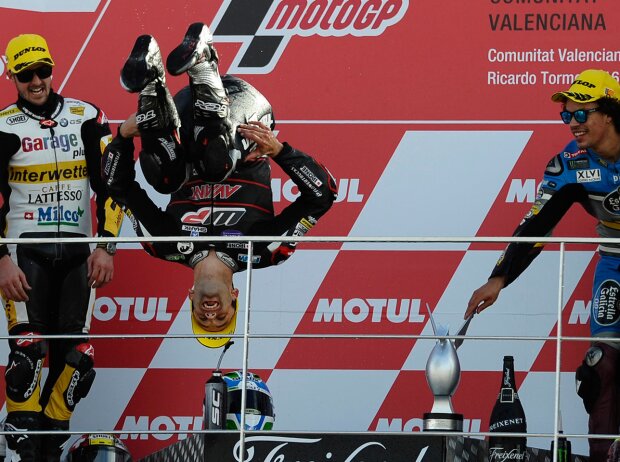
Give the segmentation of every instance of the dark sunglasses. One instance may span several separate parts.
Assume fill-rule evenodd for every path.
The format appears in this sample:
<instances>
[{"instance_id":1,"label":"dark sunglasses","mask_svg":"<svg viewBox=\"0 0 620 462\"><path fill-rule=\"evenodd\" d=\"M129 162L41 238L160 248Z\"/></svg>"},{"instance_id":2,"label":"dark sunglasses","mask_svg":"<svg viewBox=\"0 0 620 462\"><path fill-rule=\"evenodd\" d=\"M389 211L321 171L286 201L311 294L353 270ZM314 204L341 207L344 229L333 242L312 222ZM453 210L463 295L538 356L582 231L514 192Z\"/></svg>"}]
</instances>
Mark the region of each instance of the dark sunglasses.
<instances>
[{"instance_id":1,"label":"dark sunglasses","mask_svg":"<svg viewBox=\"0 0 620 462\"><path fill-rule=\"evenodd\" d=\"M565 110L560 113L562 121L566 124L570 124L572 118L574 117L578 123L585 123L588 117L588 114L599 111L599 108L594 108L590 109L582 109L571 112Z\"/></svg>"},{"instance_id":2,"label":"dark sunglasses","mask_svg":"<svg viewBox=\"0 0 620 462\"><path fill-rule=\"evenodd\" d=\"M52 73L52 66L42 66L35 69L25 70L21 72L15 74L17 80L21 83L27 83L31 82L35 74L42 80L50 77Z\"/></svg>"}]
</instances>

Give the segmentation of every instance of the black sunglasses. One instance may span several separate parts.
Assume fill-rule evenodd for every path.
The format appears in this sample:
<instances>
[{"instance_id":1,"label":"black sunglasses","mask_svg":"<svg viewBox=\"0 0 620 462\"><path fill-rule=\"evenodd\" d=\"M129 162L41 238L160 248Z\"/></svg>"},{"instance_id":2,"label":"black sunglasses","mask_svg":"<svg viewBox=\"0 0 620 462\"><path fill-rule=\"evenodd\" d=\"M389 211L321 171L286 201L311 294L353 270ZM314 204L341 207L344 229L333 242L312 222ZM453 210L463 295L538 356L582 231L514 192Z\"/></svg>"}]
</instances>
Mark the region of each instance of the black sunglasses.
<instances>
[{"instance_id":1,"label":"black sunglasses","mask_svg":"<svg viewBox=\"0 0 620 462\"><path fill-rule=\"evenodd\" d=\"M50 77L52 73L52 66L42 66L35 69L24 70L24 71L15 74L17 80L21 83L27 83L31 82L35 74L42 80Z\"/></svg>"},{"instance_id":2,"label":"black sunglasses","mask_svg":"<svg viewBox=\"0 0 620 462\"><path fill-rule=\"evenodd\" d=\"M562 121L566 124L570 124L572 118L574 117L578 123L585 123L588 117L588 114L599 111L599 108L594 108L590 109L582 109L571 112L565 110L560 113Z\"/></svg>"}]
</instances>

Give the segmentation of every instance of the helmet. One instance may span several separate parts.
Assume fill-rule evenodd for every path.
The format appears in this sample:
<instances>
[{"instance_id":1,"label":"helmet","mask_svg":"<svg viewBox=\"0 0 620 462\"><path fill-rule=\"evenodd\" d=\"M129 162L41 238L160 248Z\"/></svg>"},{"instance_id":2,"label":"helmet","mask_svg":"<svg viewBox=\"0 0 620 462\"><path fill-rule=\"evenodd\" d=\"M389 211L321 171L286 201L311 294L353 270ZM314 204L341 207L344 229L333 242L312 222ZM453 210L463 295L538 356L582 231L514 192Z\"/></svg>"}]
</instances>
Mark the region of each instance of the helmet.
<instances>
[{"instance_id":1,"label":"helmet","mask_svg":"<svg viewBox=\"0 0 620 462\"><path fill-rule=\"evenodd\" d=\"M131 456L127 448L121 440L112 434L96 433L98 434L86 434L79 437L69 450L67 461L70 462L132 462Z\"/></svg>"},{"instance_id":2,"label":"helmet","mask_svg":"<svg viewBox=\"0 0 620 462\"><path fill-rule=\"evenodd\" d=\"M608 462L616 462L620 461L620 439L616 439L611 445L608 451Z\"/></svg>"},{"instance_id":3,"label":"helmet","mask_svg":"<svg viewBox=\"0 0 620 462\"><path fill-rule=\"evenodd\" d=\"M275 419L275 415L272 396L267 386L257 374L248 371L246 381L246 402L245 425L245 430L271 430ZM226 429L241 429L241 413L242 385L243 371L235 371L222 376L228 388L227 398L228 404L226 419Z\"/></svg>"}]
</instances>

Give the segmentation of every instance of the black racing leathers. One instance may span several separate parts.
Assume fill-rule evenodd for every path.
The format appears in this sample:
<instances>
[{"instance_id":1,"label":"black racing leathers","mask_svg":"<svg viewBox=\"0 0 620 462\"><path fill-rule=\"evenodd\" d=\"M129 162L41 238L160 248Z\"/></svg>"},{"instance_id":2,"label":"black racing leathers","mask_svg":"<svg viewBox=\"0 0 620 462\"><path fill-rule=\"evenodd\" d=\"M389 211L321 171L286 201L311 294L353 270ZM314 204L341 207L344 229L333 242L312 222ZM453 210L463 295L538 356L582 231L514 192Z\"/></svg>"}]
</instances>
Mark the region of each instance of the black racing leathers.
<instances>
[{"instance_id":1,"label":"black racing leathers","mask_svg":"<svg viewBox=\"0 0 620 462\"><path fill-rule=\"evenodd\" d=\"M337 194L335 181L325 167L306 154L284 143L284 149L273 159L299 187L300 196L275 216L271 187L271 169L268 157L254 162L238 162L234 171L223 183L206 183L193 168L189 180L171 196L165 211L158 208L136 181L131 181L121 198L129 211L138 235L173 236L302 236L315 225L317 221L331 206ZM244 270L247 262L247 242L185 242L181 241L172 243L150 243L144 247L152 256L193 267L205 250L215 249L229 255L239 270ZM249 120L260 120L273 128L273 114L263 97L252 87L241 79L225 76L223 81L231 100L231 119L234 127ZM256 243L253 249L253 267L262 268L282 262L294 252L295 244L275 241L271 243ZM182 120L181 145L191 159L197 147L193 140L194 127L191 115L191 94L186 87L175 99ZM118 135L109 149L133 150L133 142ZM254 147L236 134L234 144L242 153L242 159ZM118 176L134 177L117 171ZM133 164L123 164L128 168L133 168Z\"/></svg>"}]
</instances>

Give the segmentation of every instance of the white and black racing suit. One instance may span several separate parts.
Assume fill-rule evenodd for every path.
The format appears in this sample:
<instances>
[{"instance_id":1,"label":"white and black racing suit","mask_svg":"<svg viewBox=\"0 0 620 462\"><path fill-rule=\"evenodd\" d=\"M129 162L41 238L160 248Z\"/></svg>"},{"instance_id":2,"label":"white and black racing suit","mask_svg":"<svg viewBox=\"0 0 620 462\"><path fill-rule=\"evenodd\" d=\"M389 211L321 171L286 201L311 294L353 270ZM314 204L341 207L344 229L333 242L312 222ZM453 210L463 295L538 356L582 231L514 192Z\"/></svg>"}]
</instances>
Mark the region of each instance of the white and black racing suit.
<instances>
[{"instance_id":1,"label":"white and black racing suit","mask_svg":"<svg viewBox=\"0 0 620 462\"><path fill-rule=\"evenodd\" d=\"M93 233L91 209L91 188L96 195L97 235L102 236L118 236L123 212L107 195L100 176L101 155L112 137L105 114L92 104L52 93L44 106L34 106L21 99L0 111L0 236L10 238L92 237ZM6 372L7 428L36 429L43 425L47 428L66 429L75 404L88 389L94 377L93 362L93 349L87 339L94 300L94 289L88 286L87 259L91 253L89 243L59 243L25 244L0 245L0 258L11 258L24 273L31 288L27 302L16 302L2 297L10 335L62 334L78 334L79 338L64 340L19 339L10 341L10 354ZM42 392L40 388L41 367L49 351L49 373Z\"/></svg>"}]
</instances>

